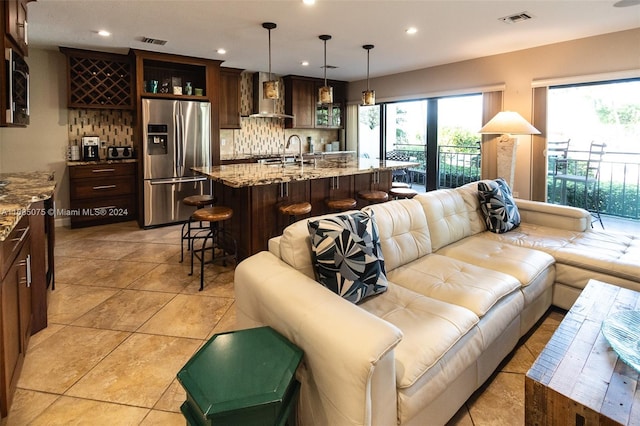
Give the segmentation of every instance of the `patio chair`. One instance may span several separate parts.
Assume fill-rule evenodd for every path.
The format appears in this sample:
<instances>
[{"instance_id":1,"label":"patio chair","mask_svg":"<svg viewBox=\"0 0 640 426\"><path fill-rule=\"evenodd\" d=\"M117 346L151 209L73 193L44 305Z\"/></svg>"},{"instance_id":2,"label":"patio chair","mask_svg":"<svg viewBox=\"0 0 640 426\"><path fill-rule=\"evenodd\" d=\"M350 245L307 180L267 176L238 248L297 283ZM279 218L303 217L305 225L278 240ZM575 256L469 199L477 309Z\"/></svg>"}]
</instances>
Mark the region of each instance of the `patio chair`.
<instances>
[{"instance_id":1,"label":"patio chair","mask_svg":"<svg viewBox=\"0 0 640 426\"><path fill-rule=\"evenodd\" d=\"M567 169L568 165L568 155L570 139L564 141L547 141L547 148L548 176L553 176L551 192L549 199L553 203L555 199L556 183L556 175L566 175L568 171Z\"/></svg>"},{"instance_id":2,"label":"patio chair","mask_svg":"<svg viewBox=\"0 0 640 426\"><path fill-rule=\"evenodd\" d=\"M401 169L397 170L393 170L392 175L392 182L399 182L408 183L411 185L409 178L409 174L407 169ZM409 155L403 152L394 150L387 153L386 160L399 161L410 161Z\"/></svg>"}]
</instances>

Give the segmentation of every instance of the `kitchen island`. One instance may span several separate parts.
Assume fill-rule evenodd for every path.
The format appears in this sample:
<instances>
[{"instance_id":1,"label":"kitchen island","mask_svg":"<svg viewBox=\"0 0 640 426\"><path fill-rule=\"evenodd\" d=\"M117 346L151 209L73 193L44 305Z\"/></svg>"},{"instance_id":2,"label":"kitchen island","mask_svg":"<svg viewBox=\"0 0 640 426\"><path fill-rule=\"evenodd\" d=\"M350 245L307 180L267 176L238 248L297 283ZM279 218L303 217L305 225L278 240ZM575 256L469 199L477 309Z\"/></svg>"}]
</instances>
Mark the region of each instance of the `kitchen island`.
<instances>
[{"instance_id":1,"label":"kitchen island","mask_svg":"<svg viewBox=\"0 0 640 426\"><path fill-rule=\"evenodd\" d=\"M238 243L238 261L267 248L269 238L280 235L290 219L281 215L278 210L281 205L306 201L312 203L311 217L330 212L325 203L325 199L353 198L358 201L358 209L367 204L357 198L357 192L364 190L390 191L393 170L415 167L418 163L372 159L354 159L338 156L299 162L261 164L251 163L226 165L192 169L196 172L207 176L213 181L213 191L220 205L228 206L234 210L233 217L226 226Z\"/></svg>"}]
</instances>

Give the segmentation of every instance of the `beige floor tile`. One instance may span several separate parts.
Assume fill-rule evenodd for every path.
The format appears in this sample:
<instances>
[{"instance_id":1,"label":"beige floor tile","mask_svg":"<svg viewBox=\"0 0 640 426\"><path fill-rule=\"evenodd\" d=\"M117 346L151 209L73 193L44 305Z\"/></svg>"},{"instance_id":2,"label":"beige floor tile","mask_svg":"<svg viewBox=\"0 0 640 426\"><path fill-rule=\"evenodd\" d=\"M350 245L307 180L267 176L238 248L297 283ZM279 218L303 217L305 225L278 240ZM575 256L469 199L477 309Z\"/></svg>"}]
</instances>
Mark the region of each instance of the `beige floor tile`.
<instances>
[{"instance_id":1,"label":"beige floor tile","mask_svg":"<svg viewBox=\"0 0 640 426\"><path fill-rule=\"evenodd\" d=\"M192 283L196 282L200 278L188 275L189 271L189 263L182 264L160 264L146 274L140 277L128 287L132 289L177 293L181 292Z\"/></svg>"},{"instance_id":2,"label":"beige floor tile","mask_svg":"<svg viewBox=\"0 0 640 426\"><path fill-rule=\"evenodd\" d=\"M79 241L66 241L56 245L56 255L61 256L80 258L90 262L94 259L105 259L114 260L125 259L141 247L141 243L126 241L107 241L87 239Z\"/></svg>"},{"instance_id":3,"label":"beige floor tile","mask_svg":"<svg viewBox=\"0 0 640 426\"><path fill-rule=\"evenodd\" d=\"M148 409L130 406L76 398L67 397L63 396L55 402L30 424L34 426L60 426L79 425L132 426L139 425L148 413Z\"/></svg>"},{"instance_id":4,"label":"beige floor tile","mask_svg":"<svg viewBox=\"0 0 640 426\"><path fill-rule=\"evenodd\" d=\"M155 268L158 264L153 263L125 260L127 261L120 260L116 262L112 260L102 259L94 259L90 262L76 258L68 257L58 257L56 260L56 281L59 282L86 285L92 285L104 287L124 288L128 286L141 276L149 272Z\"/></svg>"},{"instance_id":5,"label":"beige floor tile","mask_svg":"<svg viewBox=\"0 0 640 426\"><path fill-rule=\"evenodd\" d=\"M502 367L501 371L505 372L512 373L526 374L535 360L535 358L529 349L524 345L520 345L522 346L517 347L508 358L507 362Z\"/></svg>"},{"instance_id":6,"label":"beige floor tile","mask_svg":"<svg viewBox=\"0 0 640 426\"><path fill-rule=\"evenodd\" d=\"M48 393L17 389L13 401L9 415L4 421L2 425L9 426L18 426L27 425L39 415L57 399L59 398L59 395Z\"/></svg>"},{"instance_id":7,"label":"beige floor tile","mask_svg":"<svg viewBox=\"0 0 640 426\"><path fill-rule=\"evenodd\" d=\"M231 304L232 300L223 298L194 296L181 294L174 298L137 331L138 332L171 336L205 339L220 320Z\"/></svg>"},{"instance_id":8,"label":"beige floor tile","mask_svg":"<svg viewBox=\"0 0 640 426\"><path fill-rule=\"evenodd\" d=\"M186 422L184 416L181 414L170 412L152 410L142 422L140 425L143 426L161 425L164 426L184 426L185 422Z\"/></svg>"},{"instance_id":9,"label":"beige floor tile","mask_svg":"<svg viewBox=\"0 0 640 426\"><path fill-rule=\"evenodd\" d=\"M72 387L67 391L66 395L150 408L154 406L174 379L178 371L189 360L201 343L200 340L161 336L136 333L130 337Z\"/></svg>"},{"instance_id":10,"label":"beige floor tile","mask_svg":"<svg viewBox=\"0 0 640 426\"><path fill-rule=\"evenodd\" d=\"M524 374L518 374L504 373L500 372L493 376L480 394L471 398L467 403L474 426L489 426L504 425L515 426L524 425Z\"/></svg>"},{"instance_id":11,"label":"beige floor tile","mask_svg":"<svg viewBox=\"0 0 640 426\"><path fill-rule=\"evenodd\" d=\"M215 334L231 331L237 330L236 311L235 301L224 314L220 320L211 332L207 337L207 340L211 338Z\"/></svg>"},{"instance_id":12,"label":"beige floor tile","mask_svg":"<svg viewBox=\"0 0 640 426\"><path fill-rule=\"evenodd\" d=\"M162 263L175 256L180 253L180 248L179 244L169 244L147 243L139 243L138 249L134 252L128 255L126 259L130 261L147 262Z\"/></svg>"},{"instance_id":13,"label":"beige floor tile","mask_svg":"<svg viewBox=\"0 0 640 426\"><path fill-rule=\"evenodd\" d=\"M225 266L214 264L205 264L204 288L201 292L199 289L200 284L199 275L199 265L195 265L195 270L194 275L198 280L189 284L182 292L186 294L191 294L222 297L231 298L235 298L234 287L234 273L233 264Z\"/></svg>"},{"instance_id":14,"label":"beige floor tile","mask_svg":"<svg viewBox=\"0 0 640 426\"><path fill-rule=\"evenodd\" d=\"M177 379L174 379L171 384L163 394L153 408L156 410L169 411L179 413L181 404L186 400L186 393L184 389ZM197 349L201 348L199 346Z\"/></svg>"},{"instance_id":15,"label":"beige floor tile","mask_svg":"<svg viewBox=\"0 0 640 426\"><path fill-rule=\"evenodd\" d=\"M460 408L450 421L445 425L449 426L475 426L467 408L466 404Z\"/></svg>"},{"instance_id":16,"label":"beige floor tile","mask_svg":"<svg viewBox=\"0 0 640 426\"><path fill-rule=\"evenodd\" d=\"M534 357L534 359L538 357L550 339L557 328L560 322L554 315L548 315L536 329L535 332L528 337L524 344L530 351Z\"/></svg>"},{"instance_id":17,"label":"beige floor tile","mask_svg":"<svg viewBox=\"0 0 640 426\"><path fill-rule=\"evenodd\" d=\"M67 326L55 334L55 338L48 338L35 347L29 348L18 384L19 388L62 394L72 385L94 367L128 337L130 333L116 331Z\"/></svg>"},{"instance_id":18,"label":"beige floor tile","mask_svg":"<svg viewBox=\"0 0 640 426\"><path fill-rule=\"evenodd\" d=\"M125 289L119 292L75 321L72 325L105 329L127 331L135 331L173 298L176 294Z\"/></svg>"},{"instance_id":19,"label":"beige floor tile","mask_svg":"<svg viewBox=\"0 0 640 426\"><path fill-rule=\"evenodd\" d=\"M50 323L47 326L47 327L33 335L31 337L29 341L28 349L31 350L54 335L59 331L63 329L67 325Z\"/></svg>"},{"instance_id":20,"label":"beige floor tile","mask_svg":"<svg viewBox=\"0 0 640 426\"><path fill-rule=\"evenodd\" d=\"M48 323L69 324L117 293L120 290L89 286L77 285L68 285L63 287L61 286L49 294L48 317Z\"/></svg>"}]
</instances>

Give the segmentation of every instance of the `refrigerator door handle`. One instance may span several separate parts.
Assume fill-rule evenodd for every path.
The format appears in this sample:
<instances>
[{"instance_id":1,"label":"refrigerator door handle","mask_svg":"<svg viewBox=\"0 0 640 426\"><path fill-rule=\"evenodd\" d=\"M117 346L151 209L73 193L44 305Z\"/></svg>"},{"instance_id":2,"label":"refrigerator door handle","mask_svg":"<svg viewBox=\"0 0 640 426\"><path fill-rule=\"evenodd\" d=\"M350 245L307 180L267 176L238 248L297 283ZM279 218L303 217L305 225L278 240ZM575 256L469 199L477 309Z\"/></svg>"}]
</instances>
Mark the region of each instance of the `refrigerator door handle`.
<instances>
[{"instance_id":1,"label":"refrigerator door handle","mask_svg":"<svg viewBox=\"0 0 640 426\"><path fill-rule=\"evenodd\" d=\"M196 182L194 183L205 181L209 178L202 176L195 176L197 177L179 178L155 179L149 181L151 185L159 185L174 184L185 183Z\"/></svg>"}]
</instances>

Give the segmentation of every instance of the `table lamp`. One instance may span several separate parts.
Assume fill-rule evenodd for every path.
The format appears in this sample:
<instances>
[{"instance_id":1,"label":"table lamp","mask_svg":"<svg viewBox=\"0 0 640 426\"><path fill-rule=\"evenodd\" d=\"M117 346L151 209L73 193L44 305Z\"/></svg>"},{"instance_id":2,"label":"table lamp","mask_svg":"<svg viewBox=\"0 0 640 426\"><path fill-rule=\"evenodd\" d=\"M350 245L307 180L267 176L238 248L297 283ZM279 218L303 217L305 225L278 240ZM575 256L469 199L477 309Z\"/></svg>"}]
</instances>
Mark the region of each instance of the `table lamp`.
<instances>
[{"instance_id":1,"label":"table lamp","mask_svg":"<svg viewBox=\"0 0 640 426\"><path fill-rule=\"evenodd\" d=\"M498 176L504 178L512 189L513 187L517 146L517 139L511 135L525 135L540 134L540 132L519 114L512 111L502 111L497 114L479 130L479 134L499 134L503 135L499 138L497 148L497 172Z\"/></svg>"}]
</instances>

